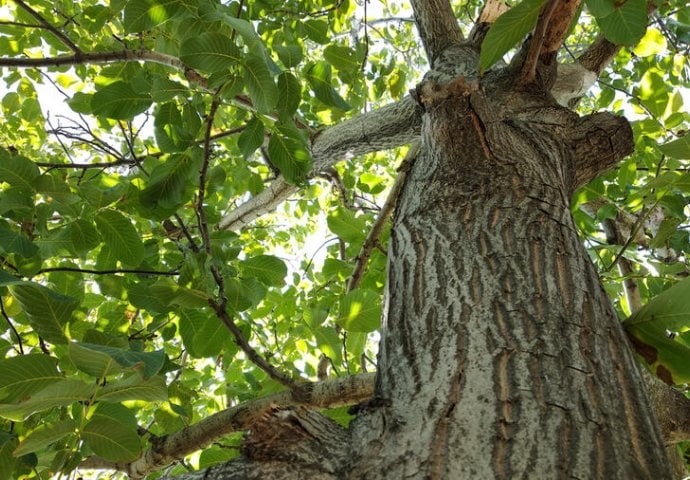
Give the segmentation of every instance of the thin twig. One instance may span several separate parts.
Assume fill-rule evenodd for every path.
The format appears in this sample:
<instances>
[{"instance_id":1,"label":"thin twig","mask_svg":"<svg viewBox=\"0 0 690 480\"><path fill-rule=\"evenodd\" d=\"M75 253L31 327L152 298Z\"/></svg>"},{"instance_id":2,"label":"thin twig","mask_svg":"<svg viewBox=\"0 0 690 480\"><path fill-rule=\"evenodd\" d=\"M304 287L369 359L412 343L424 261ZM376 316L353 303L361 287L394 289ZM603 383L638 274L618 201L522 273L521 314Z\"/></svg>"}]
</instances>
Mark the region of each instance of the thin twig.
<instances>
[{"instance_id":1,"label":"thin twig","mask_svg":"<svg viewBox=\"0 0 690 480\"><path fill-rule=\"evenodd\" d=\"M20 336L5 310L4 306L4 302L0 296L0 311L2 315L5 319L17 339L19 353L23 355L24 353L22 341Z\"/></svg>"},{"instance_id":2,"label":"thin twig","mask_svg":"<svg viewBox=\"0 0 690 480\"><path fill-rule=\"evenodd\" d=\"M410 166L416 157L420 149L420 142L415 142L410 147L400 166L398 175L384 204L376 220L363 244L355 263L355 267L347 285L348 292L358 287L363 277L365 269L372 252L378 243L378 240L386 224L394 209L402 188L405 182L406 176Z\"/></svg>"},{"instance_id":3,"label":"thin twig","mask_svg":"<svg viewBox=\"0 0 690 480\"><path fill-rule=\"evenodd\" d=\"M558 0L550 0L543 8L539 16L538 22L534 30L527 55L522 65L521 71L517 81L517 85L524 86L533 83L536 77L536 72L539 59L545 38L550 19L558 4Z\"/></svg>"},{"instance_id":4,"label":"thin twig","mask_svg":"<svg viewBox=\"0 0 690 480\"><path fill-rule=\"evenodd\" d=\"M190 233L183 220L177 212L174 216L178 223L184 235L188 241L190 245L191 250L197 254L200 250Z\"/></svg>"},{"instance_id":5,"label":"thin twig","mask_svg":"<svg viewBox=\"0 0 690 480\"><path fill-rule=\"evenodd\" d=\"M211 150L211 132L216 112L221 102L220 97L215 97L212 102L206 119L207 123L203 151L203 161L199 176L199 181L197 205L196 209L199 227L202 238L202 246L207 253L211 254L211 246L208 225L204 208L206 182L206 178L210 162Z\"/></svg>"},{"instance_id":6,"label":"thin twig","mask_svg":"<svg viewBox=\"0 0 690 480\"><path fill-rule=\"evenodd\" d=\"M234 337L236 343L245 354L248 359L269 375L272 379L285 386L298 395L303 390L303 386L295 382L288 376L276 368L255 350L247 341L239 328L221 305L215 301L211 301L210 303L218 318L223 322Z\"/></svg>"},{"instance_id":7,"label":"thin twig","mask_svg":"<svg viewBox=\"0 0 690 480\"><path fill-rule=\"evenodd\" d=\"M103 275L122 274L127 273L145 275L174 276L179 275L179 270L160 271L152 270L126 269L96 270L71 267L50 267L39 270L38 274L54 272L73 272L98 275Z\"/></svg>"}]
</instances>

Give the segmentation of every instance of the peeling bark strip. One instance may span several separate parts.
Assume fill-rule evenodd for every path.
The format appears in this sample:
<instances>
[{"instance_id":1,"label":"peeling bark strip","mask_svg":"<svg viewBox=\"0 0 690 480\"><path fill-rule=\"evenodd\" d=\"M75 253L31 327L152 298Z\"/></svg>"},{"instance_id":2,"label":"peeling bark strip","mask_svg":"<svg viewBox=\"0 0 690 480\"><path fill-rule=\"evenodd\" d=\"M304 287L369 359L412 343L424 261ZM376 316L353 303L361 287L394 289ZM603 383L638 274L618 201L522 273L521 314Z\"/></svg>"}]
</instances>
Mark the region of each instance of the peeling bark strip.
<instances>
[{"instance_id":1,"label":"peeling bark strip","mask_svg":"<svg viewBox=\"0 0 690 480\"><path fill-rule=\"evenodd\" d=\"M420 89L420 102L426 107L422 122L422 149L401 192L391 237L388 281L376 392L379 407L366 410L356 421L353 431L356 464L351 479L431 478L479 478L483 479L562 478L650 479L671 477L656 424L648 413L649 407L636 365L609 300L578 237L569 209L572 190L610 167L633 149L628 122L605 113L581 118L542 95L505 91L500 87L511 79L484 78L478 88L463 92L449 84ZM462 82L478 82L469 73Z\"/></svg>"}]
</instances>

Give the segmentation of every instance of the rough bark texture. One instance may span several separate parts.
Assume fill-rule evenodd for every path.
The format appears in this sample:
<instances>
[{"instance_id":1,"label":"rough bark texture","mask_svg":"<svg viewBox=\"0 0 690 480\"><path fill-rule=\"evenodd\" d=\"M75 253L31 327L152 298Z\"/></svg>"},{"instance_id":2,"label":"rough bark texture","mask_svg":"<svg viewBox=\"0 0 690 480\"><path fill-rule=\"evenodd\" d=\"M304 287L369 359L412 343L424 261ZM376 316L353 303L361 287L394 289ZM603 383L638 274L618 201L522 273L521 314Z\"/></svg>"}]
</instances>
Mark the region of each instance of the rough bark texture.
<instances>
[{"instance_id":1,"label":"rough bark texture","mask_svg":"<svg viewBox=\"0 0 690 480\"><path fill-rule=\"evenodd\" d=\"M426 478L574 478L639 479L672 477L637 369L616 316L579 239L570 214L570 198L573 187L609 167L632 147L630 130L625 121L606 114L581 118L541 96L507 91L498 79L484 79L481 84L468 80L421 86L420 101L426 109L422 126L422 153L410 172L398 204L390 246L388 287L375 402L358 418L352 435L357 460L351 478L381 479ZM609 136L605 143L597 132L603 128Z\"/></svg>"}]
</instances>

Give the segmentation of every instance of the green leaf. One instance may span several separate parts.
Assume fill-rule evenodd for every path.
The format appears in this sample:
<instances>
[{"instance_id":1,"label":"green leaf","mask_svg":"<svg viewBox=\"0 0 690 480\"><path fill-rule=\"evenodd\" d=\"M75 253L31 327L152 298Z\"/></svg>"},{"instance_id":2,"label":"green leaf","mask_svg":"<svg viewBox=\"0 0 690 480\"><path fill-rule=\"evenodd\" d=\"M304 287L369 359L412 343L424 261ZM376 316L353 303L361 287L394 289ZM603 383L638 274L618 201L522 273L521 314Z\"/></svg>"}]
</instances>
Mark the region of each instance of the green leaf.
<instances>
[{"instance_id":1,"label":"green leaf","mask_svg":"<svg viewBox=\"0 0 690 480\"><path fill-rule=\"evenodd\" d=\"M346 242L355 243L363 240L365 235L366 228L366 224L363 218L354 216L356 215L350 210L341 207L329 214L327 218L327 223L329 230Z\"/></svg>"},{"instance_id":2,"label":"green leaf","mask_svg":"<svg viewBox=\"0 0 690 480\"><path fill-rule=\"evenodd\" d=\"M114 419L103 416L96 416L85 425L81 431L81 437L85 443L94 453L100 457L113 462L134 460L141 453L141 442L136 427L125 425Z\"/></svg>"},{"instance_id":3,"label":"green leaf","mask_svg":"<svg viewBox=\"0 0 690 480\"><path fill-rule=\"evenodd\" d=\"M312 19L305 21L302 25L303 29L308 38L320 44L325 44L329 41L327 33L328 33L328 23L322 20L316 19Z\"/></svg>"},{"instance_id":4,"label":"green leaf","mask_svg":"<svg viewBox=\"0 0 690 480\"><path fill-rule=\"evenodd\" d=\"M38 253L38 247L22 235L0 225L0 251L7 253L14 253L26 258L32 257Z\"/></svg>"},{"instance_id":5,"label":"green leaf","mask_svg":"<svg viewBox=\"0 0 690 480\"><path fill-rule=\"evenodd\" d=\"M16 437L10 437L8 436L4 438L0 438L0 478L6 479L15 478L13 474L17 460L13 454L13 452L19 443Z\"/></svg>"},{"instance_id":6,"label":"green leaf","mask_svg":"<svg viewBox=\"0 0 690 480\"><path fill-rule=\"evenodd\" d=\"M690 159L690 135L686 135L682 137L667 143L660 145L659 144L659 148L664 154L674 158L681 159Z\"/></svg>"},{"instance_id":7,"label":"green leaf","mask_svg":"<svg viewBox=\"0 0 690 480\"><path fill-rule=\"evenodd\" d=\"M167 21L177 12L180 6L179 0L129 0L124 9L124 19L123 24L127 33L135 33L150 29Z\"/></svg>"},{"instance_id":8,"label":"green leaf","mask_svg":"<svg viewBox=\"0 0 690 480\"><path fill-rule=\"evenodd\" d=\"M77 113L86 114L93 114L92 99L93 95L80 92L76 92L70 99L66 101L71 110Z\"/></svg>"},{"instance_id":9,"label":"green leaf","mask_svg":"<svg viewBox=\"0 0 690 480\"><path fill-rule=\"evenodd\" d=\"M122 81L117 81L102 88L95 93L92 98L92 109L94 114L114 119L127 120L131 119L135 116L146 111L152 103L152 99L148 93L135 90L131 85Z\"/></svg>"},{"instance_id":10,"label":"green leaf","mask_svg":"<svg viewBox=\"0 0 690 480\"><path fill-rule=\"evenodd\" d=\"M162 401L167 400L167 388L163 377L157 376L147 379L142 379L140 375L134 374L121 381L109 384L98 392L97 398L102 401L115 402L119 402L131 400L156 401Z\"/></svg>"},{"instance_id":11,"label":"green leaf","mask_svg":"<svg viewBox=\"0 0 690 480\"><path fill-rule=\"evenodd\" d=\"M587 6L599 25L605 36L611 42L618 45L633 45L639 41L644 35L647 24L648 15L647 12L647 2L644 0L627 0L623 2L617 2L613 0L587 0Z\"/></svg>"},{"instance_id":12,"label":"green leaf","mask_svg":"<svg viewBox=\"0 0 690 480\"><path fill-rule=\"evenodd\" d=\"M302 139L293 132L288 129L280 129L270 137L268 148L268 153L271 161L281 172L287 181L291 183L298 183L304 180L311 167L311 156L308 149Z\"/></svg>"},{"instance_id":13,"label":"green leaf","mask_svg":"<svg viewBox=\"0 0 690 480\"><path fill-rule=\"evenodd\" d=\"M243 130L238 139L238 146L245 159L247 159L263 144L264 140L265 130L263 122L254 116L246 125L245 129Z\"/></svg>"},{"instance_id":14,"label":"green leaf","mask_svg":"<svg viewBox=\"0 0 690 480\"><path fill-rule=\"evenodd\" d=\"M244 76L248 89L249 95L255 108L260 112L265 113L271 113L275 107L278 96L278 92L272 75L268 67L264 58L256 55L250 55L245 59L244 66Z\"/></svg>"},{"instance_id":15,"label":"green leaf","mask_svg":"<svg viewBox=\"0 0 690 480\"><path fill-rule=\"evenodd\" d=\"M367 333L375 330L380 327L381 311L381 303L379 294L374 291L366 289L356 289L347 293L341 300L337 324L349 332L360 332Z\"/></svg>"},{"instance_id":16,"label":"green leaf","mask_svg":"<svg viewBox=\"0 0 690 480\"><path fill-rule=\"evenodd\" d=\"M486 70L503 57L506 52L517 45L534 27L545 0L525 0L501 15L490 28L481 46L480 59L480 66L482 70Z\"/></svg>"},{"instance_id":17,"label":"green leaf","mask_svg":"<svg viewBox=\"0 0 690 480\"><path fill-rule=\"evenodd\" d=\"M207 32L187 39L182 44L180 50L180 58L187 65L192 68L207 72L218 72L223 71L237 64L240 60L240 56L239 51L230 37L214 32Z\"/></svg>"},{"instance_id":18,"label":"green leaf","mask_svg":"<svg viewBox=\"0 0 690 480\"><path fill-rule=\"evenodd\" d=\"M669 332L680 332L690 329L690 277L677 283L653 298L643 307L622 323L628 333L636 350L642 357L649 368L668 384L680 384L690 382L690 349L669 336Z\"/></svg>"},{"instance_id":19,"label":"green leaf","mask_svg":"<svg viewBox=\"0 0 690 480\"><path fill-rule=\"evenodd\" d=\"M266 295L267 291L266 287L259 281L254 278L228 278L225 283L225 292L228 303L228 308L235 312L241 312L259 304Z\"/></svg>"},{"instance_id":20,"label":"green leaf","mask_svg":"<svg viewBox=\"0 0 690 480\"><path fill-rule=\"evenodd\" d=\"M179 83L166 78L158 77L153 80L151 91L151 97L154 102L167 102L172 100L177 96L186 97L189 91L186 87Z\"/></svg>"},{"instance_id":21,"label":"green leaf","mask_svg":"<svg viewBox=\"0 0 690 480\"><path fill-rule=\"evenodd\" d=\"M30 160L22 156L17 155L11 156L7 154L4 150L0 150L0 182L5 182L11 185L21 192L35 192L34 182L40 174L38 167Z\"/></svg>"},{"instance_id":22,"label":"green leaf","mask_svg":"<svg viewBox=\"0 0 690 480\"><path fill-rule=\"evenodd\" d=\"M303 54L302 47L296 44L290 44L292 45L276 46L275 45L274 49L278 56L280 60L286 68L292 68L298 66L302 62L303 58Z\"/></svg>"},{"instance_id":23,"label":"green leaf","mask_svg":"<svg viewBox=\"0 0 690 480\"><path fill-rule=\"evenodd\" d=\"M361 61L358 60L355 52L350 48L338 45L329 45L324 50L324 57L328 62L339 70L344 71L358 71L361 67Z\"/></svg>"},{"instance_id":24,"label":"green leaf","mask_svg":"<svg viewBox=\"0 0 690 480\"><path fill-rule=\"evenodd\" d=\"M0 360L0 401L7 403L15 402L25 398L55 382L62 380L62 375L57 371L55 359L41 354L29 354Z\"/></svg>"},{"instance_id":25,"label":"green leaf","mask_svg":"<svg viewBox=\"0 0 690 480\"><path fill-rule=\"evenodd\" d=\"M210 298L208 294L200 290L181 287L173 280L169 278L160 278L155 283L150 286L150 292L155 296L159 298L166 298L170 300L166 303L177 305L186 308L203 308L209 306L209 302Z\"/></svg>"},{"instance_id":26,"label":"green leaf","mask_svg":"<svg viewBox=\"0 0 690 480\"><path fill-rule=\"evenodd\" d=\"M76 426L76 422L71 419L66 419L53 424L39 426L24 439L14 451L13 454L18 457L26 454L40 451L68 435L75 432Z\"/></svg>"},{"instance_id":27,"label":"green leaf","mask_svg":"<svg viewBox=\"0 0 690 480\"><path fill-rule=\"evenodd\" d=\"M92 223L84 219L78 219L67 226L70 238L76 252L86 252L95 248L99 245L101 240L95 227Z\"/></svg>"},{"instance_id":28,"label":"green leaf","mask_svg":"<svg viewBox=\"0 0 690 480\"><path fill-rule=\"evenodd\" d=\"M67 324L71 319L72 313L79 304L78 300L57 293L43 286L31 283L10 286L10 291L17 300L26 314L33 329L44 339L49 342L58 344L67 342L65 331Z\"/></svg>"},{"instance_id":29,"label":"green leaf","mask_svg":"<svg viewBox=\"0 0 690 480\"><path fill-rule=\"evenodd\" d=\"M96 227L114 256L124 264L132 266L138 266L144 258L145 251L143 243L139 235L129 220L120 213L114 210L103 210L95 217Z\"/></svg>"},{"instance_id":30,"label":"green leaf","mask_svg":"<svg viewBox=\"0 0 690 480\"><path fill-rule=\"evenodd\" d=\"M26 400L20 403L12 404L0 404L0 417L15 421L23 421L31 415L37 412L55 407L68 405L77 402L83 402L90 401L97 389L97 385L91 385L75 379L62 379L51 384L34 394Z\"/></svg>"},{"instance_id":31,"label":"green leaf","mask_svg":"<svg viewBox=\"0 0 690 480\"><path fill-rule=\"evenodd\" d=\"M232 27L242 38L245 44L250 51L256 54L263 53L265 49L265 47L251 23L246 20L229 15L225 15L223 19L224 23Z\"/></svg>"},{"instance_id":32,"label":"green leaf","mask_svg":"<svg viewBox=\"0 0 690 480\"><path fill-rule=\"evenodd\" d=\"M68 349L69 355L72 362L77 369L90 375L97 378L101 378L110 375L121 373L123 370L111 356L105 353L87 347L78 343L70 343Z\"/></svg>"},{"instance_id":33,"label":"green leaf","mask_svg":"<svg viewBox=\"0 0 690 480\"><path fill-rule=\"evenodd\" d=\"M284 279L287 274L287 267L283 261L276 257L268 255L259 255L245 260L241 265L243 276L254 277L266 285L279 287L284 285Z\"/></svg>"},{"instance_id":34,"label":"green leaf","mask_svg":"<svg viewBox=\"0 0 690 480\"><path fill-rule=\"evenodd\" d=\"M305 76L315 95L318 99L328 106L337 108L346 111L352 108L338 93L331 84L331 66L327 63L322 61L315 64L305 72Z\"/></svg>"},{"instance_id":35,"label":"green leaf","mask_svg":"<svg viewBox=\"0 0 690 480\"><path fill-rule=\"evenodd\" d=\"M172 156L164 163L157 166L151 173L148 184L140 193L139 198L141 203L146 207L152 209L160 208L165 209L175 209L182 205L188 198L185 192L188 184L198 176L199 160L188 153Z\"/></svg>"},{"instance_id":36,"label":"green leaf","mask_svg":"<svg viewBox=\"0 0 690 480\"><path fill-rule=\"evenodd\" d=\"M147 379L157 374L164 365L166 358L165 352L161 350L150 352L140 352L121 349L112 346L86 343L71 343L69 347L70 356L77 367L81 370L95 377L101 377L120 372L124 369L138 371L143 379Z\"/></svg>"},{"instance_id":37,"label":"green leaf","mask_svg":"<svg viewBox=\"0 0 690 480\"><path fill-rule=\"evenodd\" d=\"M295 113L301 102L301 86L298 80L290 72L283 72L278 77L277 83L278 93L277 105L276 108L282 118L286 119L291 117Z\"/></svg>"}]
</instances>

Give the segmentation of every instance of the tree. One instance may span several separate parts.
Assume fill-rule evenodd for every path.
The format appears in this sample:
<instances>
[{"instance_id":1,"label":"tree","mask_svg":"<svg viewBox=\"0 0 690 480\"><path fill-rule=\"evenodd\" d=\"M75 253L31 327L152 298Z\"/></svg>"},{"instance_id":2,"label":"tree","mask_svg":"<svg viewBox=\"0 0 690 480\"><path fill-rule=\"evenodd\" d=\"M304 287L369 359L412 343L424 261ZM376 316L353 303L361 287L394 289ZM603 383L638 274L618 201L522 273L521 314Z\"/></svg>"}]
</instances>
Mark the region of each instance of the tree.
<instances>
[{"instance_id":1,"label":"tree","mask_svg":"<svg viewBox=\"0 0 690 480\"><path fill-rule=\"evenodd\" d=\"M228 2L139 0L77 3L14 0L0 26L3 78L11 90L4 97L0 182L1 311L6 323L0 365L0 477L30 477L90 468L115 469L141 479L203 448L187 478L670 478L683 468L677 453L690 430L685 396L690 343L686 275L689 136L682 137L690 116L680 108L688 76L689 9L681 2L525 0L508 8L500 2L412 1L413 20L392 3L381 6L382 19L363 19L349 0ZM287 266L285 259L317 231L322 214L334 239L322 261ZM73 116L47 119L37 92L38 83L63 93ZM633 352L655 374L677 390L642 376ZM164 472L175 475L191 465L183 462ZM414 71L427 60L428 70L420 80ZM378 357L373 359L377 329L381 332ZM638 115L632 126L620 113Z\"/></svg>"}]
</instances>

